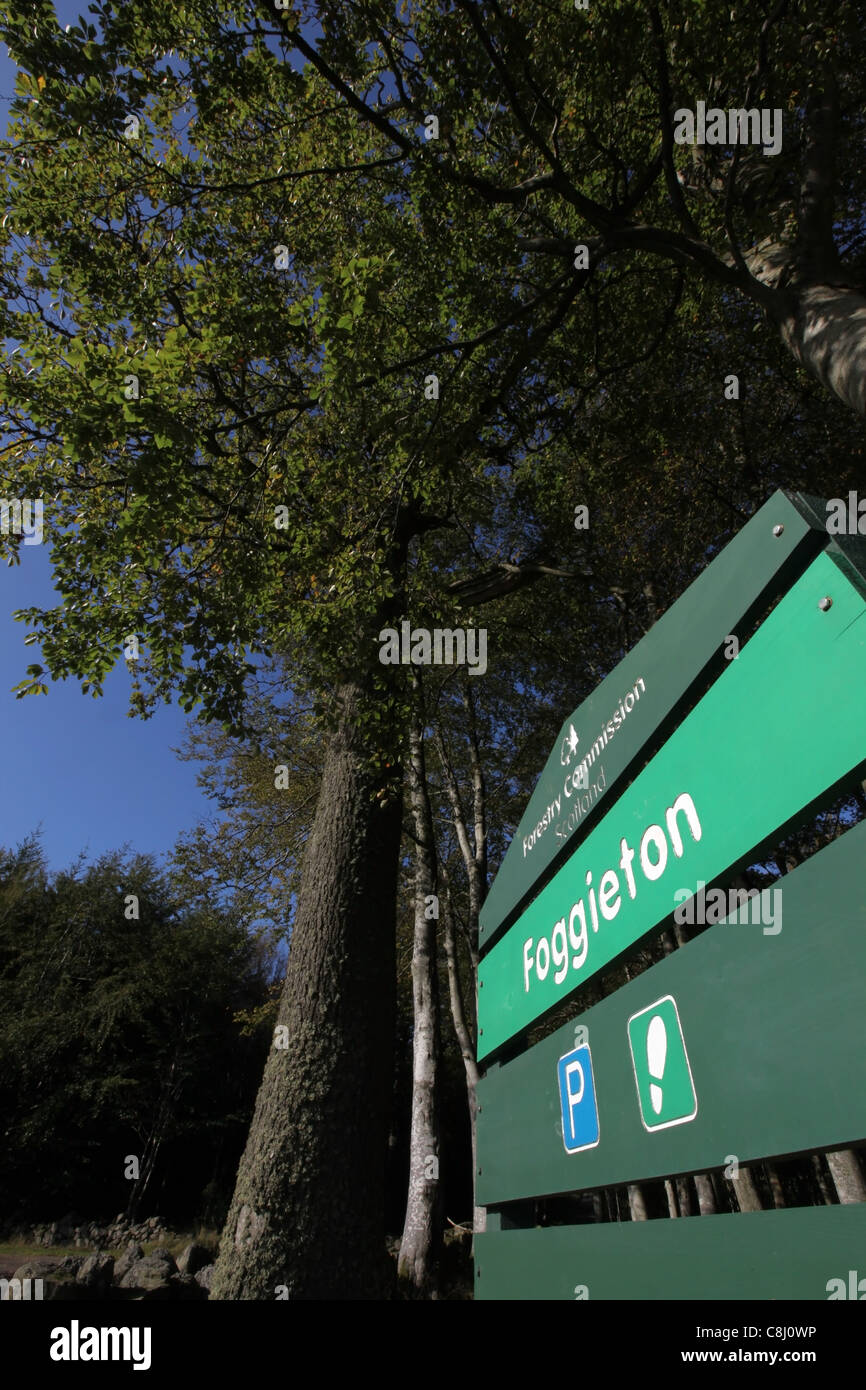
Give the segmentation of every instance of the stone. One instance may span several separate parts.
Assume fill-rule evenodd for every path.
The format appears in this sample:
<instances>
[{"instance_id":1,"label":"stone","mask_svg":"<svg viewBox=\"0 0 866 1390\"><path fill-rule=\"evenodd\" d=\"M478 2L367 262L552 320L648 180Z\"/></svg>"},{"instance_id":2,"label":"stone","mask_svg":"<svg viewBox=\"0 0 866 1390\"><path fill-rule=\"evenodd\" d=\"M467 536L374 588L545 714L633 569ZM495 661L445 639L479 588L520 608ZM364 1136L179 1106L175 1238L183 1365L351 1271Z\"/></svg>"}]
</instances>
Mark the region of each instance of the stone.
<instances>
[{"instance_id":1,"label":"stone","mask_svg":"<svg viewBox=\"0 0 866 1390\"><path fill-rule=\"evenodd\" d=\"M203 1301L207 1299L207 1290L198 1284L194 1276L179 1273L172 1276L170 1282L173 1292L173 1298L189 1301Z\"/></svg>"},{"instance_id":2,"label":"stone","mask_svg":"<svg viewBox=\"0 0 866 1390\"><path fill-rule=\"evenodd\" d=\"M114 1258L104 1254L94 1254L84 1260L76 1275L76 1282L80 1285L91 1288L106 1288L111 1286L114 1268Z\"/></svg>"},{"instance_id":3,"label":"stone","mask_svg":"<svg viewBox=\"0 0 866 1390\"><path fill-rule=\"evenodd\" d=\"M120 1287L129 1289L133 1288L151 1292L167 1288L172 1274L176 1272L173 1259L167 1259L155 1253L136 1261L120 1281Z\"/></svg>"},{"instance_id":4,"label":"stone","mask_svg":"<svg viewBox=\"0 0 866 1390\"><path fill-rule=\"evenodd\" d=\"M59 1256L34 1257L24 1263L14 1271L12 1278L22 1280L27 1278L32 1279L44 1278L56 1272L63 1263L63 1258Z\"/></svg>"},{"instance_id":5,"label":"stone","mask_svg":"<svg viewBox=\"0 0 866 1390\"><path fill-rule=\"evenodd\" d=\"M193 1276L213 1261L212 1252L205 1246L193 1241L184 1250L178 1258L177 1266L180 1273Z\"/></svg>"},{"instance_id":6,"label":"stone","mask_svg":"<svg viewBox=\"0 0 866 1390\"><path fill-rule=\"evenodd\" d=\"M197 1271L194 1277L199 1286L210 1291L215 1268L215 1264L211 1264Z\"/></svg>"},{"instance_id":7,"label":"stone","mask_svg":"<svg viewBox=\"0 0 866 1390\"><path fill-rule=\"evenodd\" d=\"M144 1251L142 1246L131 1240L127 1246L125 1252L116 1260L114 1271L114 1277L117 1282L121 1282L134 1264L144 1258Z\"/></svg>"}]
</instances>

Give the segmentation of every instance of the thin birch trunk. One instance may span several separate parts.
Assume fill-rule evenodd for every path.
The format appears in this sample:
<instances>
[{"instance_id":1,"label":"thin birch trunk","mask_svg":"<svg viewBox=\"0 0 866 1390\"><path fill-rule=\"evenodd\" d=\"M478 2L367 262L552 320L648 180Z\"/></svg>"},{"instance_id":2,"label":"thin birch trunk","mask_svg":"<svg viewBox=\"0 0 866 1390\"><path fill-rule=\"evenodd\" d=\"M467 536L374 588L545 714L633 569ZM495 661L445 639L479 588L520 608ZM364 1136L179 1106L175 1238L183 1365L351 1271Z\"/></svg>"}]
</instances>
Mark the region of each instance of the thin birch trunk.
<instances>
[{"instance_id":1,"label":"thin birch trunk","mask_svg":"<svg viewBox=\"0 0 866 1390\"><path fill-rule=\"evenodd\" d=\"M414 940L412 964L413 998L413 1075L408 1198L398 1262L398 1275L418 1297L435 1297L439 1247L441 1236L440 1208L438 1083L440 1056L439 995L437 940L438 899L436 895L436 858L431 810L428 796L424 752L420 676L413 677L418 707L410 732L410 754L407 767L409 798L414 834Z\"/></svg>"}]
</instances>

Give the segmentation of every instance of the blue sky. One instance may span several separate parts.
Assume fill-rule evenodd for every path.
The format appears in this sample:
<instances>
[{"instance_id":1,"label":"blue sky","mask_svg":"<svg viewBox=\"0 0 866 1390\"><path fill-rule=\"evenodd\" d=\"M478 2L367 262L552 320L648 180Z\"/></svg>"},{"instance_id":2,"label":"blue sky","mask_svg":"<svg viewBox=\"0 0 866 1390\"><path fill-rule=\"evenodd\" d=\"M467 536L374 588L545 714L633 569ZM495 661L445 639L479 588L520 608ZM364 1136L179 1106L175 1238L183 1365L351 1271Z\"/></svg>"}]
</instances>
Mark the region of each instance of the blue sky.
<instances>
[{"instance_id":1,"label":"blue sky","mask_svg":"<svg viewBox=\"0 0 866 1390\"><path fill-rule=\"evenodd\" d=\"M2 732L2 773L0 779L0 844L12 848L41 823L46 856L52 868L64 867L83 849L94 856L128 842L137 850L161 853L171 849L180 831L191 827L213 809L196 784L196 763L181 763L171 750L182 743L188 717L175 706L161 706L149 721L127 718L129 678L124 662L107 678L102 699L81 694L78 681L49 682L49 694L17 699L9 689L25 678L26 666L39 659L39 646L25 646L26 623L12 621L13 610L30 606L53 607L56 603L48 546L20 546L21 566L0 565L0 728Z\"/></svg>"},{"instance_id":2,"label":"blue sky","mask_svg":"<svg viewBox=\"0 0 866 1390\"><path fill-rule=\"evenodd\" d=\"M83 695L76 681L50 683L48 695L16 699L9 689L25 678L26 666L40 661L39 646L24 646L27 624L12 621L13 610L30 606L53 607L56 603L48 546L20 546L21 566L8 567L0 561L0 735L2 739L2 771L0 775L0 846L13 847L41 824L44 848L50 868L64 868L83 848L91 857L128 843L137 851L163 853L171 849L179 833L209 814L212 808L196 784L196 763L181 763L171 750L182 743L188 717L175 706L160 708L149 721L127 718L129 677L123 661L105 682L105 695L99 700ZM5 130L16 70L5 45L0 43L0 116L0 126ZM88 6L59 0L55 7L61 24L75 22Z\"/></svg>"}]
</instances>

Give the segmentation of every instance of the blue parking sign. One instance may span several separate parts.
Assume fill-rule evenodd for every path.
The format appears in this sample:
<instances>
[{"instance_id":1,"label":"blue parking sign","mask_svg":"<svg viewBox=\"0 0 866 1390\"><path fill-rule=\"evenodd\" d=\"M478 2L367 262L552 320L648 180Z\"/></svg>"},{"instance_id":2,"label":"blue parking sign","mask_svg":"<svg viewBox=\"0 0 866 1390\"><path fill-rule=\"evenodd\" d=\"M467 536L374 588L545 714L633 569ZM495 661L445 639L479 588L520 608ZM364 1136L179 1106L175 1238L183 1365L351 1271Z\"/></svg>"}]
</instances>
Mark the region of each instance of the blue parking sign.
<instances>
[{"instance_id":1,"label":"blue parking sign","mask_svg":"<svg viewBox=\"0 0 866 1390\"><path fill-rule=\"evenodd\" d=\"M599 1139L599 1123L590 1050L589 1044L583 1044L558 1060L558 1078L562 1117L562 1131L565 1148L568 1153L574 1153L597 1146Z\"/></svg>"}]
</instances>

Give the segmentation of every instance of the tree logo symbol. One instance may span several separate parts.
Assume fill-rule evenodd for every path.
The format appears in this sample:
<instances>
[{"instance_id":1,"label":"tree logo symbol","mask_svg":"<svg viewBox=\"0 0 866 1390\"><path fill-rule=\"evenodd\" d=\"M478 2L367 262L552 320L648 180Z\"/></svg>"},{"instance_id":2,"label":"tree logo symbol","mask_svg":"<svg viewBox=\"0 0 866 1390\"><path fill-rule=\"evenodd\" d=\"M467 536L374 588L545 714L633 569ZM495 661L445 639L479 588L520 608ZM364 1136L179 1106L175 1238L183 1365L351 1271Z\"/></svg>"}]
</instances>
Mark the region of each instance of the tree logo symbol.
<instances>
[{"instance_id":1,"label":"tree logo symbol","mask_svg":"<svg viewBox=\"0 0 866 1390\"><path fill-rule=\"evenodd\" d=\"M570 724L568 734L563 738L561 746L561 765L567 767L575 753L579 742L579 737L576 733L573 724Z\"/></svg>"}]
</instances>

